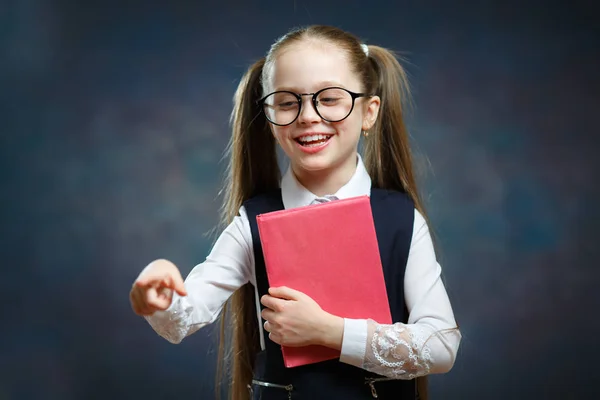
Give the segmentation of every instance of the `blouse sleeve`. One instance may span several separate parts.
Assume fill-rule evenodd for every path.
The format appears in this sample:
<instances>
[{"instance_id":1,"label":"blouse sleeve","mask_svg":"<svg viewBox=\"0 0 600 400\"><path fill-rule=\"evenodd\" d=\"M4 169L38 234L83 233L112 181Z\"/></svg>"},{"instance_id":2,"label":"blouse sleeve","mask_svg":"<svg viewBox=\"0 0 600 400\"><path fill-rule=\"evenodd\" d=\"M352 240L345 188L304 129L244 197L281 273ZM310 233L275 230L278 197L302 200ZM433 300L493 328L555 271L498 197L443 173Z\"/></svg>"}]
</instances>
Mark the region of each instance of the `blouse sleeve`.
<instances>
[{"instance_id":1,"label":"blouse sleeve","mask_svg":"<svg viewBox=\"0 0 600 400\"><path fill-rule=\"evenodd\" d=\"M171 306L166 311L157 311L153 315L145 317L147 321L158 334L170 342L175 344L180 343L183 339L206 325L215 321L219 315L224 304L237 289L249 281L254 284L254 257L252 247L252 238L248 219L243 206L240 213L219 237L212 250L204 262L194 267L184 282L188 295L183 297L174 292Z\"/></svg>"},{"instance_id":2,"label":"blouse sleeve","mask_svg":"<svg viewBox=\"0 0 600 400\"><path fill-rule=\"evenodd\" d=\"M408 325L398 323L391 325L380 325L369 319L367 323L367 335L368 339L362 368L381 375L396 379L409 379L434 373L442 373L450 370L454 362L457 343L460 335L456 329L450 329L445 332L438 332L418 324Z\"/></svg>"},{"instance_id":3,"label":"blouse sleeve","mask_svg":"<svg viewBox=\"0 0 600 400\"><path fill-rule=\"evenodd\" d=\"M428 374L448 372L453 367L461 338L445 288L441 278L441 268L437 261L427 225L421 214L415 210L415 224L404 280L405 301L409 312L408 323L379 324L371 320L362 320L346 319L340 361L354 365L377 374L396 379L411 379Z\"/></svg>"}]
</instances>

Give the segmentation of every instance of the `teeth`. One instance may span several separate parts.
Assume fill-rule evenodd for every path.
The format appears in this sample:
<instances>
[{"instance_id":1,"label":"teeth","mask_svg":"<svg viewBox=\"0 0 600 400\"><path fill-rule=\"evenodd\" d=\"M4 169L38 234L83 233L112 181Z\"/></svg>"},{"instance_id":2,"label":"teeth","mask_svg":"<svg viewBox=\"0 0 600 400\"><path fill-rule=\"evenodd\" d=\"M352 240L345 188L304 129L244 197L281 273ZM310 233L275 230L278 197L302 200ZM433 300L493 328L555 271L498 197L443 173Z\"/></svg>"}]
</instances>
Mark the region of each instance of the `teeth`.
<instances>
[{"instance_id":1,"label":"teeth","mask_svg":"<svg viewBox=\"0 0 600 400\"><path fill-rule=\"evenodd\" d=\"M311 135L309 136L305 136L298 138L298 141L303 142L303 143L316 141L325 140L329 138L331 136L325 135Z\"/></svg>"}]
</instances>

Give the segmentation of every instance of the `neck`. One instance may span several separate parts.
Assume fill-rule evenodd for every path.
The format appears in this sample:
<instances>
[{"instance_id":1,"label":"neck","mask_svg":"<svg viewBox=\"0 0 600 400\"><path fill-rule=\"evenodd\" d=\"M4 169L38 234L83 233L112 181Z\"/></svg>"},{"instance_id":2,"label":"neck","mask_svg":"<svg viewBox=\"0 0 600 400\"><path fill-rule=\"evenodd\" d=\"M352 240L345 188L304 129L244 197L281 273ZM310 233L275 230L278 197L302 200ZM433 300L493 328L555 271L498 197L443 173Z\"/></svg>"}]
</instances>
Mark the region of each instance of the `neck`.
<instances>
[{"instance_id":1,"label":"neck","mask_svg":"<svg viewBox=\"0 0 600 400\"><path fill-rule=\"evenodd\" d=\"M307 171L292 164L292 170L299 183L312 193L320 197L334 194L342 187L349 182L356 170L357 164L357 156L355 153L354 156L349 158L341 164L334 166L329 169L317 171Z\"/></svg>"}]
</instances>

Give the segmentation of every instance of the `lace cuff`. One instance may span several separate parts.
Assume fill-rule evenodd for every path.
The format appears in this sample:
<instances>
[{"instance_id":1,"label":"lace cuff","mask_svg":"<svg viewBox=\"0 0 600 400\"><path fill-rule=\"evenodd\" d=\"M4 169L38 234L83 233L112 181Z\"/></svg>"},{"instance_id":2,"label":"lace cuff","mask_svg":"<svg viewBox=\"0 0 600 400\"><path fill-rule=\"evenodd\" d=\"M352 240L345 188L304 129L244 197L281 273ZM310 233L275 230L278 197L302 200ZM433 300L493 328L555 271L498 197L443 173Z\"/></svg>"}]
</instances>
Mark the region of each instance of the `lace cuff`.
<instances>
[{"instance_id":1,"label":"lace cuff","mask_svg":"<svg viewBox=\"0 0 600 400\"><path fill-rule=\"evenodd\" d=\"M429 374L432 368L433 360L430 347L426 343L431 334L426 328L415 325L408 326L401 323L390 325L381 325L372 320L368 320L368 326L367 343L363 369L389 378L409 380L421 376Z\"/></svg>"},{"instance_id":2,"label":"lace cuff","mask_svg":"<svg viewBox=\"0 0 600 400\"><path fill-rule=\"evenodd\" d=\"M180 297L175 293L170 307L164 311L157 311L151 316L144 316L146 320L156 332L159 335L171 343L176 344L180 343L184 338L202 327L206 323L198 324L193 324L193 317L194 309L186 297Z\"/></svg>"}]
</instances>

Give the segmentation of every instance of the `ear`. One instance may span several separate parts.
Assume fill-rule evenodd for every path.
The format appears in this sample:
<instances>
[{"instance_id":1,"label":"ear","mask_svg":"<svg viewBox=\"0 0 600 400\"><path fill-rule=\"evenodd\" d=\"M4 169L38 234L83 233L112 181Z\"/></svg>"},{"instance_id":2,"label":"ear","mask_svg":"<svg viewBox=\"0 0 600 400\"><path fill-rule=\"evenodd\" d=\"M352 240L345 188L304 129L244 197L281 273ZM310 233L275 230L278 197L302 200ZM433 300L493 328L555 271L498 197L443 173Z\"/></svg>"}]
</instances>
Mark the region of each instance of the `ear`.
<instances>
[{"instance_id":1,"label":"ear","mask_svg":"<svg viewBox=\"0 0 600 400\"><path fill-rule=\"evenodd\" d=\"M369 98L369 100L365 104L362 128L363 131L367 131L371 129L375 123L380 108L381 100L379 96L374 96Z\"/></svg>"}]
</instances>

